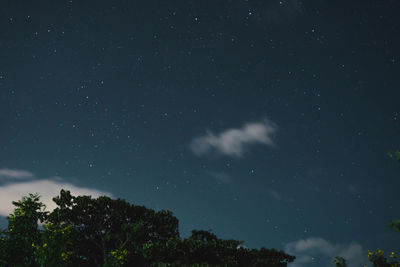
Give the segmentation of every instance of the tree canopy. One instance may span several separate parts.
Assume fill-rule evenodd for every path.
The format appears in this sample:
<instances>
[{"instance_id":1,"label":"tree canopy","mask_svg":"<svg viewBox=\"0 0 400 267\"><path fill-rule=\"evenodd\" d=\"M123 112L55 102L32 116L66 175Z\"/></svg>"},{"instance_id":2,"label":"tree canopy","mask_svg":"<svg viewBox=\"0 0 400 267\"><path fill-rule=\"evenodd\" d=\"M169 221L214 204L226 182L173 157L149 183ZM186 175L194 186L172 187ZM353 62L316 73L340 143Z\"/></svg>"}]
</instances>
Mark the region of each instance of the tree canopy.
<instances>
[{"instance_id":1,"label":"tree canopy","mask_svg":"<svg viewBox=\"0 0 400 267\"><path fill-rule=\"evenodd\" d=\"M215 234L208 231L194 230L189 238L181 238L178 229L178 219L169 211L162 210L157 212L142 206L137 206L120 199L112 199L106 196L95 198L88 196L72 196L70 192L61 190L60 195L52 199L58 206L51 212L46 212L38 194L31 194L12 204L16 206L13 213L8 218L8 228L2 231L0 242L0 266L158 266L258 266L283 267L294 261L295 257L274 249L248 249L242 246L243 241L219 239Z\"/></svg>"}]
</instances>

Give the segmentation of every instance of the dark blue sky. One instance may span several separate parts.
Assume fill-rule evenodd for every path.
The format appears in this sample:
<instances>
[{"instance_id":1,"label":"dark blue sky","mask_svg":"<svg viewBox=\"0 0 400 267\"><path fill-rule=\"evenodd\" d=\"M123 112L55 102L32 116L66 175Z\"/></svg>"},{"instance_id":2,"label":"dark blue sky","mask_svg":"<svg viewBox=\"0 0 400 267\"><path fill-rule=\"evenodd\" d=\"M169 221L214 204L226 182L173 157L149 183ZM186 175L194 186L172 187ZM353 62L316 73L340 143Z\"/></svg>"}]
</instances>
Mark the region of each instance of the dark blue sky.
<instances>
[{"instance_id":1,"label":"dark blue sky","mask_svg":"<svg viewBox=\"0 0 400 267\"><path fill-rule=\"evenodd\" d=\"M307 1L289 0L207 1L17 1L3 0L0 10L0 211L3 216L10 211L9 202L30 191L40 192L45 199L55 195L62 186L78 193L106 194L152 208L172 210L180 221L181 234L186 237L192 229L211 229L220 237L244 240L246 246L284 249L299 258L293 266L325 266L332 256L343 255L350 259L350 266L361 266L367 249L399 250L400 234L392 232L386 226L389 220L399 218L400 204L398 198L400 164L387 156L387 151L400 149L400 93L399 89L400 57L400 19L398 15L400 4L396 1Z\"/></svg>"}]
</instances>

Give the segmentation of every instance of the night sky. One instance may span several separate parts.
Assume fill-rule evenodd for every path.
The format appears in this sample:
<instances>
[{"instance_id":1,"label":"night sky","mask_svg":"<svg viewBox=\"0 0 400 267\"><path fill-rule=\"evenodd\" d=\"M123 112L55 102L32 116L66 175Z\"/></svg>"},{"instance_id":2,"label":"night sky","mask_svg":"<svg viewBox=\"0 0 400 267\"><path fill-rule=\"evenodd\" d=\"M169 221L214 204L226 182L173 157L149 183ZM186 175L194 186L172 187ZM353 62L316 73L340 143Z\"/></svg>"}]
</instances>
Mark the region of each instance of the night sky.
<instances>
[{"instance_id":1,"label":"night sky","mask_svg":"<svg viewBox=\"0 0 400 267\"><path fill-rule=\"evenodd\" d=\"M62 187L69 189L75 194L107 195L158 210L170 209L179 220L181 236L187 237L192 229L210 229L220 237L244 240L247 247L283 249L298 258L291 267L326 266L334 256L341 255L348 259L351 267L364 263L367 249L400 252L400 234L390 230L386 223L400 216L399 188L400 164L386 154L400 148L400 16L400 2L393 0L339 1L258 0L138 1L23 1L1 0L0 13L0 214L5 216L12 211L11 202L25 194L39 192L47 205Z\"/></svg>"}]
</instances>

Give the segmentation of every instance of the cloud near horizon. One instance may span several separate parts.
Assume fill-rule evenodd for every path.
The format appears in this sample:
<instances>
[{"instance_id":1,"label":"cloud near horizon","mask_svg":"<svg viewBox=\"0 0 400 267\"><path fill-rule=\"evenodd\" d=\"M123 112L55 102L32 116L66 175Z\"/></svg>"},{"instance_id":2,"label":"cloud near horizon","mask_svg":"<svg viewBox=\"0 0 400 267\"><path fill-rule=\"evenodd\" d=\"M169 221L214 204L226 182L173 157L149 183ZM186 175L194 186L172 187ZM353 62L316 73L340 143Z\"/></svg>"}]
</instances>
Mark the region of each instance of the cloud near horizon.
<instances>
[{"instance_id":1,"label":"cloud near horizon","mask_svg":"<svg viewBox=\"0 0 400 267\"><path fill-rule=\"evenodd\" d=\"M217 135L210 132L203 136L197 137L191 141L190 148L196 156L201 156L212 153L220 154L238 158L242 158L249 145L259 144L272 147L276 144L272 141L272 137L276 132L278 128L277 125L269 120L265 119L264 121L258 122L246 123L241 129L234 128L228 129Z\"/></svg>"},{"instance_id":2,"label":"cloud near horizon","mask_svg":"<svg viewBox=\"0 0 400 267\"><path fill-rule=\"evenodd\" d=\"M334 244L322 238L316 237L311 237L309 238L291 242L286 245L284 251L288 254L296 256L296 260L292 263L288 264L288 267L305 267L318 260L319 266L328 267L334 266L333 265L334 258L338 256L342 257L346 260L348 267L357 267L362 266L365 261L366 252L359 243L353 242L346 244Z\"/></svg>"},{"instance_id":3,"label":"cloud near horizon","mask_svg":"<svg viewBox=\"0 0 400 267\"><path fill-rule=\"evenodd\" d=\"M16 178L17 179L21 179L34 178L35 176L34 174L28 171L16 169L1 168L3 169L0 169L0 180L5 179L12 179Z\"/></svg>"},{"instance_id":4,"label":"cloud near horizon","mask_svg":"<svg viewBox=\"0 0 400 267\"><path fill-rule=\"evenodd\" d=\"M98 197L104 195L112 197L111 193L91 188L77 186L67 182L59 177L54 177L47 179L35 179L26 181L10 183L0 186L0 215L7 216L13 211L14 207L11 201L16 201L29 194L30 193L38 193L41 197L41 202L46 205L46 210L51 211L57 206L51 199L59 194L61 189L69 190L72 195L90 195L93 197Z\"/></svg>"}]
</instances>

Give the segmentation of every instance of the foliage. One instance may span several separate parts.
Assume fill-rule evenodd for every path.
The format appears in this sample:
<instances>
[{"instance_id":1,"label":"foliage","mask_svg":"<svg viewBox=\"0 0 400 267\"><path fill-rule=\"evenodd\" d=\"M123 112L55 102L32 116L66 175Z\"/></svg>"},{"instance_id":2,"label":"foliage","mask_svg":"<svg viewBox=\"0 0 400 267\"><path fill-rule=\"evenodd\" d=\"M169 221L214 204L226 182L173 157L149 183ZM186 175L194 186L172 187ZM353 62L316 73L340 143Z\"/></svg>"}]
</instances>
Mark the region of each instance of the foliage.
<instances>
[{"instance_id":1,"label":"foliage","mask_svg":"<svg viewBox=\"0 0 400 267\"><path fill-rule=\"evenodd\" d=\"M389 151L388 153L389 157L394 158L400 162L400 151L396 150L398 151L393 152Z\"/></svg>"},{"instance_id":2,"label":"foliage","mask_svg":"<svg viewBox=\"0 0 400 267\"><path fill-rule=\"evenodd\" d=\"M16 207L14 211L8 218L9 227L0 234L0 266L151 266L258 266L283 267L293 261L295 257L273 249L248 249L241 247L243 241L219 239L215 234L208 231L200 231L194 230L189 238L180 238L178 228L178 219L169 211L162 210L157 212L142 206L132 205L121 199L114 199L104 196L95 199L89 196L72 196L69 191L61 190L60 195L52 199L58 206L50 213L44 212L44 206L39 200L39 195L30 195L17 202L12 202ZM44 223L42 227L38 227L38 222Z\"/></svg>"},{"instance_id":3,"label":"foliage","mask_svg":"<svg viewBox=\"0 0 400 267\"><path fill-rule=\"evenodd\" d=\"M25 196L20 200L12 203L16 206L13 213L8 218L8 229L3 233L2 240L2 249L0 262L5 262L5 266L38 266L34 255L35 249L31 244L39 243L41 238L41 234L38 228L38 222L43 222L47 213L43 211L45 207L39 200L39 195L35 194L30 194L29 196Z\"/></svg>"},{"instance_id":4,"label":"foliage","mask_svg":"<svg viewBox=\"0 0 400 267\"><path fill-rule=\"evenodd\" d=\"M390 221L389 223L389 227L393 230L400 231L400 219L398 220Z\"/></svg>"},{"instance_id":5,"label":"foliage","mask_svg":"<svg viewBox=\"0 0 400 267\"><path fill-rule=\"evenodd\" d=\"M71 226L64 223L57 225L49 222L44 225L44 231L41 232L41 240L40 244L31 244L35 249L35 257L37 262L42 266L71 266L70 257L74 254L73 241L74 234Z\"/></svg>"},{"instance_id":6,"label":"foliage","mask_svg":"<svg viewBox=\"0 0 400 267\"><path fill-rule=\"evenodd\" d=\"M378 249L376 252L368 251L367 257L373 264L374 267L398 267L400 266L400 262L398 259L399 257L393 252L389 255L389 259L387 259L385 255L383 250Z\"/></svg>"},{"instance_id":7,"label":"foliage","mask_svg":"<svg viewBox=\"0 0 400 267\"><path fill-rule=\"evenodd\" d=\"M346 260L342 257L336 257L334 261L335 266L338 267L347 267L347 265Z\"/></svg>"},{"instance_id":8,"label":"foliage","mask_svg":"<svg viewBox=\"0 0 400 267\"><path fill-rule=\"evenodd\" d=\"M160 256L160 254L150 254L152 259L158 259L155 264L149 266L160 266L164 264L171 264L169 266L252 266L265 266L274 267L287 266L287 262L293 262L296 257L285 254L283 251L278 251L274 249L269 249L261 248L260 250L252 249L251 250L241 247L243 241L231 240L226 240L220 239L214 234L208 231L201 231L193 230L191 236L186 239L178 239L170 240L165 243L166 248L161 248L158 253L173 252L173 254ZM156 248L156 246L148 246L152 248Z\"/></svg>"}]
</instances>

